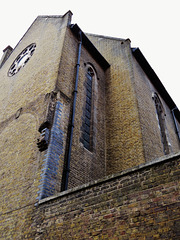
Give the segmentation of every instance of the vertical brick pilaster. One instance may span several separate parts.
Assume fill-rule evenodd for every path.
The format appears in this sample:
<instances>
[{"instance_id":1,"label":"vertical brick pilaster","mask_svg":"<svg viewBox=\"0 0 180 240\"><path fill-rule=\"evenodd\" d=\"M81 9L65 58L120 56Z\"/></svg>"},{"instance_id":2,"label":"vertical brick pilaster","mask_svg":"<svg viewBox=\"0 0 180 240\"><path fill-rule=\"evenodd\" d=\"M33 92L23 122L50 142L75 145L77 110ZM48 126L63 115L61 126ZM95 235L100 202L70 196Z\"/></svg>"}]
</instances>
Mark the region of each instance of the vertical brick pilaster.
<instances>
[{"instance_id":1,"label":"vertical brick pilaster","mask_svg":"<svg viewBox=\"0 0 180 240\"><path fill-rule=\"evenodd\" d=\"M63 155L63 131L60 129L61 117L63 105L60 101L57 101L56 104L54 118L53 125L51 129L50 141L47 152L43 161L43 167L41 177L41 183L39 186L39 195L37 199L40 200L46 197L48 197L54 194L56 190L57 179L59 162L59 158L62 153Z\"/></svg>"}]
</instances>

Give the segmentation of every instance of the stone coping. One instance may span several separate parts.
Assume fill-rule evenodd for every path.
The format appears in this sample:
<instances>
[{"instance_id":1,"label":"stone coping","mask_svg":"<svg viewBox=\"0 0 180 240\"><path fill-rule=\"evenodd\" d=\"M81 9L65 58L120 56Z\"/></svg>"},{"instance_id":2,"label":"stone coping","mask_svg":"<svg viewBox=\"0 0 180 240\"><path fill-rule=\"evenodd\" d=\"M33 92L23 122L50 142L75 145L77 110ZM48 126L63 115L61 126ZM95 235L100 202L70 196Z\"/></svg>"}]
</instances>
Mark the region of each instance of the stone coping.
<instances>
[{"instance_id":1,"label":"stone coping","mask_svg":"<svg viewBox=\"0 0 180 240\"><path fill-rule=\"evenodd\" d=\"M61 192L49 197L43 199L39 201L37 205L38 205L49 202L49 201L54 200L60 197L67 195L72 194L79 191L89 188L93 186L98 185L111 180L114 179L127 175L139 170L146 168L151 166L160 164L164 162L171 161L177 158L180 158L180 152L177 152L177 153L164 156L161 157L145 163L139 165L122 171L118 173L109 175L100 179L89 182L85 184L80 185L74 188L69 189L65 191Z\"/></svg>"}]
</instances>

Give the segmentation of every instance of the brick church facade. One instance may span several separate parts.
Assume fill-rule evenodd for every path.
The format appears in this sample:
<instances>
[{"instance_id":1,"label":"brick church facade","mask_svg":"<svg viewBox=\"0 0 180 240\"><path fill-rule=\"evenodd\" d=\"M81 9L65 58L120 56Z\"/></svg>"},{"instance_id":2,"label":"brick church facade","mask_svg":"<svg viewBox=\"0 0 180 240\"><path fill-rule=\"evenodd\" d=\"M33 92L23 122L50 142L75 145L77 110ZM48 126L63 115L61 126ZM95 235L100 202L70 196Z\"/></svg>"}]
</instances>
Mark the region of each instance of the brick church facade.
<instances>
[{"instance_id":1,"label":"brick church facade","mask_svg":"<svg viewBox=\"0 0 180 240\"><path fill-rule=\"evenodd\" d=\"M129 39L122 39L84 33L77 24L71 24L72 13L68 11L64 16L39 16L33 23L14 49L9 46L5 49L0 64L0 106L1 110L0 119L0 159L1 163L0 174L1 193L0 198L0 239L123 239L180 239L180 229L179 163L180 157L180 112L158 77L145 58L139 48L131 48L131 43Z\"/></svg>"}]
</instances>

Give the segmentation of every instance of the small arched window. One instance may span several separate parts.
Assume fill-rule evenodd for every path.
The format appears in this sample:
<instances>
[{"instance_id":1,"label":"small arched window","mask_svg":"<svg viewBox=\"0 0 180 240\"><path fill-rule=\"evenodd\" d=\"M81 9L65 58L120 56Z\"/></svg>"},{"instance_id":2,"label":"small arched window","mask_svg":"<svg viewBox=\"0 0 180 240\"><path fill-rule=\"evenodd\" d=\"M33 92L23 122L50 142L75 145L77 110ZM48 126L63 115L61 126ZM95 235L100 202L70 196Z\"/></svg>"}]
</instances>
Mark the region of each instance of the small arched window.
<instances>
[{"instance_id":1,"label":"small arched window","mask_svg":"<svg viewBox=\"0 0 180 240\"><path fill-rule=\"evenodd\" d=\"M81 141L86 149L92 151L93 147L93 133L92 135L93 129L93 118L92 114L93 110L93 83L95 75L95 73L94 69L90 66L87 67L86 75L85 88L86 88L85 91L86 96L85 97L85 102L84 106L83 115L82 131Z\"/></svg>"},{"instance_id":2,"label":"small arched window","mask_svg":"<svg viewBox=\"0 0 180 240\"><path fill-rule=\"evenodd\" d=\"M157 93L156 94L155 92L153 97L156 109L156 111L158 118L161 135L161 139L163 144L163 149L165 154L169 154L170 150L169 152L169 147L166 133L165 116L164 109L160 99Z\"/></svg>"}]
</instances>

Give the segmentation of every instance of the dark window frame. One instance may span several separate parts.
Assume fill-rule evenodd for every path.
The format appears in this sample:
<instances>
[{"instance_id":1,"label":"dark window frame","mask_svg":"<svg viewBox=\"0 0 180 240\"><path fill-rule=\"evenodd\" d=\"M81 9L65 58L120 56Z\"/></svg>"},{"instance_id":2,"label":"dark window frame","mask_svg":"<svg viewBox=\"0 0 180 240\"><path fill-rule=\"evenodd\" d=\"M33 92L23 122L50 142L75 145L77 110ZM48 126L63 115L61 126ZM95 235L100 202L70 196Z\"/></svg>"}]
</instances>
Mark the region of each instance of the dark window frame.
<instances>
[{"instance_id":1,"label":"dark window frame","mask_svg":"<svg viewBox=\"0 0 180 240\"><path fill-rule=\"evenodd\" d=\"M85 92L85 99L83 115L82 120L83 120L82 125L82 132L81 141L86 149L92 152L93 150L93 92L94 78L96 77L96 73L94 68L89 64L88 63L86 70Z\"/></svg>"},{"instance_id":2,"label":"dark window frame","mask_svg":"<svg viewBox=\"0 0 180 240\"><path fill-rule=\"evenodd\" d=\"M155 91L153 98L155 104L157 116L158 116L159 128L160 126L161 139L163 146L163 150L165 154L166 155L170 153L169 144L168 145L168 140L166 132L165 115L166 117L162 103L157 93Z\"/></svg>"}]
</instances>

